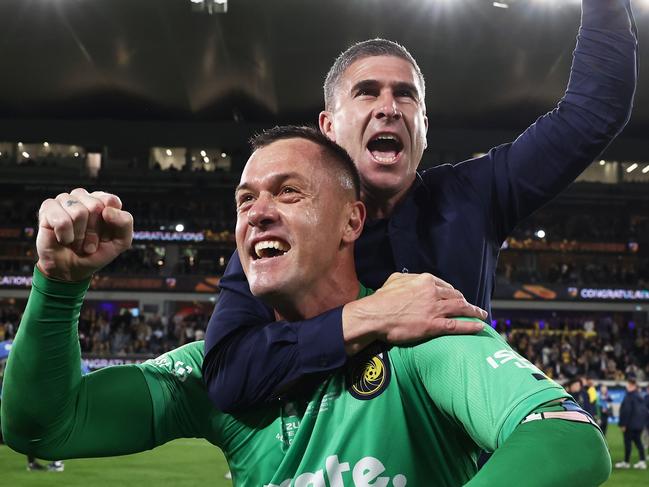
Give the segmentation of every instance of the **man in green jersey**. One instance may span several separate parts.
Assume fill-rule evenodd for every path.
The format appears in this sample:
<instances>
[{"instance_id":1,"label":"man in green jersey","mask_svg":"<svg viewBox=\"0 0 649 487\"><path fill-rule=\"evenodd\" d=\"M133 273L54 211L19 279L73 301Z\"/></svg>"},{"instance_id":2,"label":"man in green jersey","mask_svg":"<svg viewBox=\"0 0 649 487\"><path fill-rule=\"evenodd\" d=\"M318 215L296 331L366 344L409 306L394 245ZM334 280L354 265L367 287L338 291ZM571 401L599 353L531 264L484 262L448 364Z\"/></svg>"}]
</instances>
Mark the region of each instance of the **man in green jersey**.
<instances>
[{"instance_id":1,"label":"man in green jersey","mask_svg":"<svg viewBox=\"0 0 649 487\"><path fill-rule=\"evenodd\" d=\"M39 257L30 298L6 369L2 425L6 441L13 449L45 458L60 458L117 455L145 450L179 437L202 437L221 448L228 459L235 485L269 487L370 486L599 485L610 473L610 459L603 438L591 419L576 407L564 390L515 352L488 325L477 335L445 337L408 347L378 346L322 380L258 409L230 416L212 408L201 380L203 342L194 342L140 365L109 367L82 377L79 371L80 354L76 325L91 275L130 246L134 222L115 195L78 189L42 203L37 248ZM366 210L359 198L358 176L347 154L315 130L290 127L273 129L257 138L237 190L237 248L252 291L272 306L279 319L302 320L360 297L381 301L381 290L373 294L359 283L354 271L353 244L362 230ZM393 275L388 283L400 282L404 302L416 298L418 284L434 277L429 275ZM479 449L496 450L492 458L477 475L476 459ZM448 287L448 300L455 291Z\"/></svg>"}]
</instances>

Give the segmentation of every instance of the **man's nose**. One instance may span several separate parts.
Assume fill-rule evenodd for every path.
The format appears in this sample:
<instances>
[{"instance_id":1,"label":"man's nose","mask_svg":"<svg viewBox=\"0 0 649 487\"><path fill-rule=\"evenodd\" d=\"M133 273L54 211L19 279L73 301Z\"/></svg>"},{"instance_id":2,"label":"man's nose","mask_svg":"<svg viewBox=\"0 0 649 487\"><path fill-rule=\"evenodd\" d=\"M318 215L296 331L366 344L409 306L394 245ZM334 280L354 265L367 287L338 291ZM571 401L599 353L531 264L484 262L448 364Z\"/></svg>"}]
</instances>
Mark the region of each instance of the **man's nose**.
<instances>
[{"instance_id":1,"label":"man's nose","mask_svg":"<svg viewBox=\"0 0 649 487\"><path fill-rule=\"evenodd\" d=\"M276 205L273 197L269 193L263 192L259 196L248 211L248 222L250 226L257 227L262 227L271 224L277 220L278 216Z\"/></svg>"},{"instance_id":2,"label":"man's nose","mask_svg":"<svg viewBox=\"0 0 649 487\"><path fill-rule=\"evenodd\" d=\"M398 120L403 116L399 108L397 101L394 96L390 93L385 93L377 98L377 105L374 112L374 117L380 119L387 118L391 119Z\"/></svg>"}]
</instances>

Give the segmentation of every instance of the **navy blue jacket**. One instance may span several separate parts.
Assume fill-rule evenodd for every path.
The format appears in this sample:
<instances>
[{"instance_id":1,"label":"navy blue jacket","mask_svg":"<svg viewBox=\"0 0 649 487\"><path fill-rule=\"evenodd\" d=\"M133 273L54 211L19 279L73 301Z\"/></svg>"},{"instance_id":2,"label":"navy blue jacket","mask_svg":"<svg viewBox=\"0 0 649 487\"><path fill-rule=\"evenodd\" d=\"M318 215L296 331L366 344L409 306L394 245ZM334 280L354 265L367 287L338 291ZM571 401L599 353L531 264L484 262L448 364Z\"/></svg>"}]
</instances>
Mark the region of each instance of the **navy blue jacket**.
<instances>
[{"instance_id":1,"label":"navy blue jacket","mask_svg":"<svg viewBox=\"0 0 649 487\"><path fill-rule=\"evenodd\" d=\"M631 392L627 392L622 402L620 407L619 426L626 427L631 430L641 430L645 428L648 422L649 412L645 403L638 390Z\"/></svg>"},{"instance_id":2,"label":"navy blue jacket","mask_svg":"<svg viewBox=\"0 0 649 487\"><path fill-rule=\"evenodd\" d=\"M584 0L581 27L567 91L556 109L540 118L514 142L492 149L487 155L454 165L442 165L419 174L408 194L387 220L368 222L355 250L357 271L361 281L370 288L378 288L392 272L431 273L445 280L461 291L469 302L489 310L499 250L502 242L518 222L549 201L574 180L608 145L628 121L635 88L637 41L629 0ZM203 375L211 401L221 410L232 411L268 399L279 389L308 374L325 373L343 365L346 360L342 330L341 307L304 322L274 322L273 311L251 295L236 252L231 259L220 284L221 294L207 331Z\"/></svg>"}]
</instances>

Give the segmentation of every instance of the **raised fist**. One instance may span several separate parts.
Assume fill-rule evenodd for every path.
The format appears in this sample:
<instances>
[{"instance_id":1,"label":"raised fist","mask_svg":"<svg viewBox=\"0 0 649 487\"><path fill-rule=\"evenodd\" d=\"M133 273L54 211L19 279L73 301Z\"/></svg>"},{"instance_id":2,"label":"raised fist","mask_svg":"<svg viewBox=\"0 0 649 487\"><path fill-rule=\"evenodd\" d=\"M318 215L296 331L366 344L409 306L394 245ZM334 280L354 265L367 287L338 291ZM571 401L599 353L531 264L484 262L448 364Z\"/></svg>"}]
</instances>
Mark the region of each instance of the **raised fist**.
<instances>
[{"instance_id":1,"label":"raised fist","mask_svg":"<svg viewBox=\"0 0 649 487\"><path fill-rule=\"evenodd\" d=\"M39 210L39 228L36 242L39 259L37 265L42 272L52 278L68 281L81 281L109 263L125 250L130 248L133 236L133 219L130 213L123 211L121 201L117 196L99 191L89 193L84 189L78 188L69 193L61 193L54 199L48 199L43 202Z\"/></svg>"}]
</instances>

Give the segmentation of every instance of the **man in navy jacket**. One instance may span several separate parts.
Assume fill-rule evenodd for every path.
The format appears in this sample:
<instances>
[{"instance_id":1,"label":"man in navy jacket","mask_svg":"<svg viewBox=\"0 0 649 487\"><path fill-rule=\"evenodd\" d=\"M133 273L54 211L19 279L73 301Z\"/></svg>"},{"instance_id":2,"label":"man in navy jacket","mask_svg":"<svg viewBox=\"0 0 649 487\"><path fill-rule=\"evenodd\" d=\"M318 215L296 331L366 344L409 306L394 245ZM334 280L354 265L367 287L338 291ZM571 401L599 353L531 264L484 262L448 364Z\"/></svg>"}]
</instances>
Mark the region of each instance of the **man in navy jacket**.
<instances>
[{"instance_id":1,"label":"man in navy jacket","mask_svg":"<svg viewBox=\"0 0 649 487\"><path fill-rule=\"evenodd\" d=\"M649 412L638 389L636 379L632 377L627 380L626 388L627 392L620 406L619 426L623 433L624 437L624 461L615 463L615 468L629 468L632 444L635 443L639 453L639 461L632 466L638 469L646 469L646 458L644 446L641 439L642 430L646 427L649 416Z\"/></svg>"},{"instance_id":2,"label":"man in navy jacket","mask_svg":"<svg viewBox=\"0 0 649 487\"><path fill-rule=\"evenodd\" d=\"M442 165L420 173L416 171L426 144L425 84L417 63L403 47L389 41L373 40L354 45L337 59L325 81L325 109L320 115L320 129L348 151L359 168L362 181L362 197L368 208L368 222L355 250L357 271L364 285L378 290L375 294L304 322L276 321L271 310L252 297L235 252L222 279L220 298L207 330L203 374L211 400L220 410L231 411L271 399L302 377L327 373L343 365L348 357L375 340L401 343L448 333L470 333L478 329L451 318L459 315L487 318L487 314L473 304L489 311L499 247L516 224L565 189L608 145L627 123L635 91L637 42L630 0L582 0L582 21L567 91L557 107L534 123L512 143L496 147L486 155L454 165Z\"/></svg>"}]
</instances>

